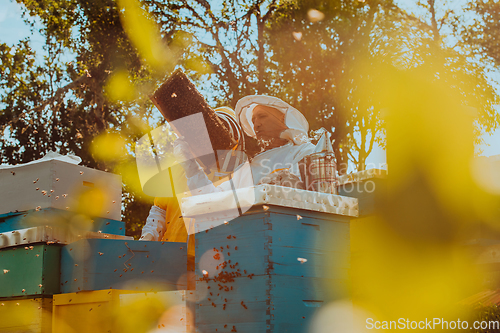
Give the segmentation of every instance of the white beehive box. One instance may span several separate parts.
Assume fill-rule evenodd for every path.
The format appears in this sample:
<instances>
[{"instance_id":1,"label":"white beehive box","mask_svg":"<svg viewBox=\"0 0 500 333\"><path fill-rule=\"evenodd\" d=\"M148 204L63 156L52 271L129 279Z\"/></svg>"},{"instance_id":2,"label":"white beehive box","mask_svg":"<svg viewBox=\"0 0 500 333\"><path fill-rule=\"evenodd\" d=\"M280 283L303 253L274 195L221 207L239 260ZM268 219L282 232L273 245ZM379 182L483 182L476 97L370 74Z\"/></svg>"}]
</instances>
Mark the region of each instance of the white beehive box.
<instances>
[{"instance_id":1,"label":"white beehive box","mask_svg":"<svg viewBox=\"0 0 500 333\"><path fill-rule=\"evenodd\" d=\"M0 169L0 214L37 209L52 208L71 211L114 220L121 220L121 191L122 187L121 176L54 159L7 168Z\"/></svg>"}]
</instances>

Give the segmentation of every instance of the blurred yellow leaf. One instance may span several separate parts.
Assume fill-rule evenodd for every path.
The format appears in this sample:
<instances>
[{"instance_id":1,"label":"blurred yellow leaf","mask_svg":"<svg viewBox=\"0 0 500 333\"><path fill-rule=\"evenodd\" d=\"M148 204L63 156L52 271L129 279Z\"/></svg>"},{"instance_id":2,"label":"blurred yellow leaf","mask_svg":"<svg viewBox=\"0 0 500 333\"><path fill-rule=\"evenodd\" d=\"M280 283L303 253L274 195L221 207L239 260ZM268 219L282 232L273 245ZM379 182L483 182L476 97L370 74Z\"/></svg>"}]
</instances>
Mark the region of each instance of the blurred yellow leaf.
<instances>
[{"instance_id":1,"label":"blurred yellow leaf","mask_svg":"<svg viewBox=\"0 0 500 333\"><path fill-rule=\"evenodd\" d=\"M121 175L123 183L127 186L127 190L132 193L141 194L134 199L139 201L143 199L147 201L151 198L142 196L143 192L141 185L135 160L131 159L130 160L124 161L115 166L113 172L117 174Z\"/></svg>"},{"instance_id":2,"label":"blurred yellow leaf","mask_svg":"<svg viewBox=\"0 0 500 333\"><path fill-rule=\"evenodd\" d=\"M123 70L120 70L113 73L109 78L106 83L105 90L107 97L112 101L129 101L133 100L136 94L135 89L131 82L127 72Z\"/></svg>"},{"instance_id":3,"label":"blurred yellow leaf","mask_svg":"<svg viewBox=\"0 0 500 333\"><path fill-rule=\"evenodd\" d=\"M126 143L124 138L120 134L116 133L105 133L96 137L93 141L91 147L91 152L97 159L105 161L111 161L120 159L126 156Z\"/></svg>"},{"instance_id":4,"label":"blurred yellow leaf","mask_svg":"<svg viewBox=\"0 0 500 333\"><path fill-rule=\"evenodd\" d=\"M106 195L103 191L97 188L91 188L79 194L78 201L78 205L77 212L90 216L102 216L105 214L104 209L104 204L107 200Z\"/></svg>"},{"instance_id":5,"label":"blurred yellow leaf","mask_svg":"<svg viewBox=\"0 0 500 333\"><path fill-rule=\"evenodd\" d=\"M211 73L211 69L208 63L199 57L192 57L194 58L187 59L185 63L185 67L194 71L201 75Z\"/></svg>"},{"instance_id":6,"label":"blurred yellow leaf","mask_svg":"<svg viewBox=\"0 0 500 333\"><path fill-rule=\"evenodd\" d=\"M120 17L125 30L134 45L140 54L150 66L157 70L164 71L169 67L173 67L175 63L175 57L164 42L163 43L158 28L154 21L145 10L141 8L140 2L136 0L119 0L118 4L120 8Z\"/></svg>"},{"instance_id":7,"label":"blurred yellow leaf","mask_svg":"<svg viewBox=\"0 0 500 333\"><path fill-rule=\"evenodd\" d=\"M473 123L476 116L474 109L463 104L463 95L452 88L460 85L467 94L472 91L443 68L439 59L428 59L428 62L414 70L401 71L389 66L358 65L356 69L365 77L371 75L379 79L372 81L367 80L366 85L359 90L357 98L363 98L363 93L369 89L375 92L377 106L386 110L384 119L387 132L387 161L390 166L385 197L377 207L377 214L354 220L351 224L352 276L353 303L375 315L380 320L394 320L402 317L417 321L426 318L467 318L459 302L482 289L483 274L474 260L474 252L463 244L475 236L466 232L476 222L478 201L484 210L493 209L493 199L487 204L474 181L471 170L471 162L474 157Z\"/></svg>"}]
</instances>

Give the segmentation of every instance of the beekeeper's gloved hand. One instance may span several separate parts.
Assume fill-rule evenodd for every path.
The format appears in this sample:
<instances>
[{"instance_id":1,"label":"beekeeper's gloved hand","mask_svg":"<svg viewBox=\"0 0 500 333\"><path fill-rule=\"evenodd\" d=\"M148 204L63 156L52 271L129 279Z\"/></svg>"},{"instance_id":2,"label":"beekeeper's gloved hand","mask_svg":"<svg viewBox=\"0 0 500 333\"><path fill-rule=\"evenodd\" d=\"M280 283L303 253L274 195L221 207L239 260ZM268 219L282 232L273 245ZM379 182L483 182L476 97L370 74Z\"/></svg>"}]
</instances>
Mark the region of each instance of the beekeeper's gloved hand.
<instances>
[{"instance_id":1,"label":"beekeeper's gloved hand","mask_svg":"<svg viewBox=\"0 0 500 333\"><path fill-rule=\"evenodd\" d=\"M173 152L176 159L180 163L184 170L187 178L191 178L202 170L194 158L194 157L190 150L187 142L183 140L183 137L180 137L174 141L173 148Z\"/></svg>"},{"instance_id":2,"label":"beekeeper's gloved hand","mask_svg":"<svg viewBox=\"0 0 500 333\"><path fill-rule=\"evenodd\" d=\"M142 230L141 236L139 240L150 241L157 241L161 240L163 236L166 231L166 225L165 221L166 217L166 211L157 206L153 205L150 210L149 214L147 218L146 223Z\"/></svg>"}]
</instances>

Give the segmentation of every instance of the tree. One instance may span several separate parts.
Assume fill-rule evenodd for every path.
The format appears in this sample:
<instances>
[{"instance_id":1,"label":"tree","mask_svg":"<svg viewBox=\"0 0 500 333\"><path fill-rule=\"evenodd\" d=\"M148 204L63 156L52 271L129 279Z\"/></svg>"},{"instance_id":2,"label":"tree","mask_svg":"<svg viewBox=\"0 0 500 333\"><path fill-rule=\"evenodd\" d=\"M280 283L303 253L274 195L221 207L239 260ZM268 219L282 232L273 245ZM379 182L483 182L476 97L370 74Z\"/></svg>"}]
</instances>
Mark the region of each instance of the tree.
<instances>
[{"instance_id":1,"label":"tree","mask_svg":"<svg viewBox=\"0 0 500 333\"><path fill-rule=\"evenodd\" d=\"M139 192L126 190L137 189L137 172L132 172L135 161L131 155L135 141L148 131L152 109L146 93L140 94L141 90L151 90L154 82L162 80L169 73L166 65L161 72L144 61L145 56L125 31L120 10L128 6L127 14L140 19L141 14L129 1L120 5L114 1L53 1L47 0L37 1L18 1L24 4L26 21L32 24L35 19L39 19L42 27L39 32L47 39L44 48L46 54L41 64L35 61L36 54L29 46L29 41L23 41L17 47L1 46L2 90L0 94L2 105L1 120L3 136L1 140L2 150L2 163L23 163L42 157L47 151L52 150L65 154L70 152L80 156L85 166L121 173L124 180L124 198L125 214L124 219L127 224L127 233L137 235L137 228L133 225L140 220L145 220L152 198L145 197ZM113 159L105 159L93 148L95 139L102 135L118 133L123 140L120 154L112 153ZM164 44L173 40L172 33L165 35ZM130 213L131 204L136 208Z\"/></svg>"},{"instance_id":2,"label":"tree","mask_svg":"<svg viewBox=\"0 0 500 333\"><path fill-rule=\"evenodd\" d=\"M500 32L500 3L493 1L483 0L473 1L468 2L466 9L470 16L474 18L471 23L460 24L461 20L456 23L460 28L464 42L473 47L476 55L482 55L483 59L492 61L496 67L500 66L500 43L498 42Z\"/></svg>"},{"instance_id":3,"label":"tree","mask_svg":"<svg viewBox=\"0 0 500 333\"><path fill-rule=\"evenodd\" d=\"M469 31L483 31L489 23L476 20L471 26L462 22L470 22L470 17L474 15L472 11L476 7L469 4L462 13L456 13L445 1L428 0L416 3L421 7L421 15L404 13L413 31L409 36L414 43L404 45L406 56L402 58L412 61L403 65L404 69L421 66L432 67L436 74L436 80L440 80L452 87L460 94L462 105L476 108L477 114L474 118L475 144L482 143L481 134L492 131L498 126L500 118L495 109L499 102L499 98L492 81L488 78L489 68L488 62L484 58L478 57L478 52L470 48L472 41Z\"/></svg>"},{"instance_id":4,"label":"tree","mask_svg":"<svg viewBox=\"0 0 500 333\"><path fill-rule=\"evenodd\" d=\"M220 2L177 0L169 2L169 8L159 5L163 1L153 0L147 0L149 4L163 10L169 10L171 15L177 17L177 28L189 34L194 39L189 51L179 63L187 70L202 66L204 71L196 70L197 73L208 74L212 77L211 82L211 94L207 91L218 105L229 105L234 107L239 99L244 96L256 93L265 94L269 92L268 85L267 71L268 55L265 50L267 42L264 33L266 25L271 18L273 13L279 6L276 1L250 0L241 1L231 0ZM162 33L170 28L161 24ZM161 16L161 12L154 11L157 17Z\"/></svg>"},{"instance_id":5,"label":"tree","mask_svg":"<svg viewBox=\"0 0 500 333\"><path fill-rule=\"evenodd\" d=\"M333 146L340 174L346 173L349 159L354 162L357 170L364 170L366 158L372 150L375 142L382 143L382 125L379 114L381 108L372 100L373 90L359 91L361 83L371 79L355 69L362 64L388 61L384 53L391 43L391 37L395 29L395 20L400 19L393 9L394 5L391 1L323 1L305 0L295 2L295 5L281 8L275 14L274 20L269 28L269 40L272 57L274 84L272 88L274 93L294 103L301 110L305 113L313 130L323 127L333 132Z\"/></svg>"},{"instance_id":6,"label":"tree","mask_svg":"<svg viewBox=\"0 0 500 333\"><path fill-rule=\"evenodd\" d=\"M195 41L192 52L201 56L212 72L212 95L217 104L235 105L237 100L245 95L256 93L277 95L290 102L306 113L314 130L320 127L334 127L336 139L334 144L338 161L345 164L353 146L360 142L357 152L350 156L359 156L358 168L364 169L364 162L376 141L380 141L381 122L374 115L379 110L364 104L364 109L352 114L360 117L350 117L351 109L355 110L360 105L350 106L345 103L356 104L348 97L356 85L355 80L344 70L363 57L363 52L369 48L367 36L373 31L372 24L380 4L366 6L359 1L341 2L327 2L325 10L333 13L323 21L329 23L312 25L307 18L307 10L322 1L225 1L219 4L202 1L177 0L169 9L179 17L178 27L192 35ZM310 41L325 40L331 49L325 50L317 47L310 51L311 59L300 57L304 44L292 46L292 24L299 25L311 25L312 29ZM310 82L314 75L320 77L316 88L307 87L307 97L300 97L304 92L299 92L302 83ZM315 63L312 77L299 69ZM360 36L353 41L351 37L353 32ZM383 20L379 20L378 28L383 29ZM155 5L159 8L158 1L150 1ZM331 70L324 70L326 62ZM321 97L311 99L313 93ZM364 50L359 49L359 45L364 45ZM361 135L353 135L357 130ZM290 71L290 62L294 62ZM312 99L316 104L310 105ZM333 49L340 52L329 52ZM334 10L340 6L342 10Z\"/></svg>"},{"instance_id":7,"label":"tree","mask_svg":"<svg viewBox=\"0 0 500 333\"><path fill-rule=\"evenodd\" d=\"M133 154L135 142L160 122L153 117L154 109L148 97L177 64L183 68L213 104L235 106L237 100L245 95L258 93L276 95L291 103L305 114L313 130L323 127L334 131L334 150L342 174L350 159L359 171L365 169L365 161L375 144L384 145L384 126L380 113L384 106L377 97L374 78L384 76L382 64L405 70L435 63L436 72L446 69L446 78L462 92L463 103L478 108L478 133L495 127L498 121L493 109L498 97L485 75L484 63L471 61L464 43L445 44L442 29L452 26L452 12L439 14L434 0L423 3L426 15L418 16L404 11L391 0L339 0L331 1L309 0L226 0L221 2L200 0L144 0L140 3L135 0L16 0L25 5L26 22L40 21L45 39L45 58L40 59L25 40L15 47L2 44L0 48L2 82L0 123L3 135L0 141L2 148L0 157L3 163L27 162L42 156L49 150L80 155L86 166L122 173L124 180L124 204L128 233L137 233L139 222L144 220L152 199L142 196L138 183ZM108 154L99 154L95 143L102 137L115 140L124 148Z\"/></svg>"}]
</instances>

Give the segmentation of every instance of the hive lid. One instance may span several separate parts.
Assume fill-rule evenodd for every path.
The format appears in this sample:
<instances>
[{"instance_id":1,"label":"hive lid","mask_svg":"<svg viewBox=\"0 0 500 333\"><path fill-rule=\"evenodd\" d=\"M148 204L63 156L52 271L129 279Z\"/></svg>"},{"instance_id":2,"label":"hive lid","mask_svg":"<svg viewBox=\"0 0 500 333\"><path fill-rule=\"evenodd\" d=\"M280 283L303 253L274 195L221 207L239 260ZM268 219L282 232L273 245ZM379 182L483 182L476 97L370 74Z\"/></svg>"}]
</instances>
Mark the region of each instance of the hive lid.
<instances>
[{"instance_id":1,"label":"hive lid","mask_svg":"<svg viewBox=\"0 0 500 333\"><path fill-rule=\"evenodd\" d=\"M354 198L331 194L303 190L266 184L251 187L228 191L188 197L181 200L181 207L183 216L193 218L210 216L212 224L202 225L197 223L193 226L187 226L189 233L199 232L215 226L213 223L223 223L240 215L238 204L242 214L255 205L273 205L335 214L352 217L358 217L358 200Z\"/></svg>"},{"instance_id":2,"label":"hive lid","mask_svg":"<svg viewBox=\"0 0 500 333\"><path fill-rule=\"evenodd\" d=\"M87 231L75 231L68 228L45 226L34 227L21 229L0 233L0 249L10 247L38 243L51 243L68 244L81 239L90 239L94 238L107 239L112 239L133 240L133 237L129 236L118 235Z\"/></svg>"}]
</instances>

